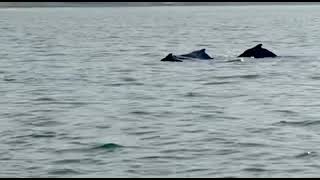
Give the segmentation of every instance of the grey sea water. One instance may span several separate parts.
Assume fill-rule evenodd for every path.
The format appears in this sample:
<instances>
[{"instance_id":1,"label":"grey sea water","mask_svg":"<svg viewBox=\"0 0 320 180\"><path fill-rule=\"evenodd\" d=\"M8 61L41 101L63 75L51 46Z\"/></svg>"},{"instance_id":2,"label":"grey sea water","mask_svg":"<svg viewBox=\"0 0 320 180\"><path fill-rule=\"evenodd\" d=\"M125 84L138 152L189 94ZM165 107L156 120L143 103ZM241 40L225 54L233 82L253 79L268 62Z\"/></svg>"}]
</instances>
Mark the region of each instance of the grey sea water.
<instances>
[{"instance_id":1,"label":"grey sea water","mask_svg":"<svg viewBox=\"0 0 320 180\"><path fill-rule=\"evenodd\" d=\"M320 74L319 70L320 64L320 6L191 6L185 7L166 7L40 8L0 9L0 167L0 177L318 177L320 165ZM168 53L182 54L203 48L216 59L209 61L187 61L180 63L160 62ZM235 60L237 55L259 43L281 57L276 58Z\"/></svg>"}]
</instances>

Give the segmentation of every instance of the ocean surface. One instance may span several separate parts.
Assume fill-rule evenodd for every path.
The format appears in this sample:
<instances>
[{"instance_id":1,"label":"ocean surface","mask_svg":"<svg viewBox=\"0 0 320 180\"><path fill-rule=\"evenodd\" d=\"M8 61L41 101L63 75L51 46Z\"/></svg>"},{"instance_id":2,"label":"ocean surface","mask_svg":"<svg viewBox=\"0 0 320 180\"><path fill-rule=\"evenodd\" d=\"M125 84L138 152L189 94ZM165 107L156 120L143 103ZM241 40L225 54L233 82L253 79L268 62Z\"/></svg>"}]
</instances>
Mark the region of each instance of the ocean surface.
<instances>
[{"instance_id":1,"label":"ocean surface","mask_svg":"<svg viewBox=\"0 0 320 180\"><path fill-rule=\"evenodd\" d=\"M0 8L0 167L0 177L320 177L320 49L320 6L172 6L168 7L107 7L85 8ZM160 62L168 53L182 54L203 48L214 60L207 61ZM274 58L255 59L249 58L237 59L238 54L260 43L280 57Z\"/></svg>"}]
</instances>

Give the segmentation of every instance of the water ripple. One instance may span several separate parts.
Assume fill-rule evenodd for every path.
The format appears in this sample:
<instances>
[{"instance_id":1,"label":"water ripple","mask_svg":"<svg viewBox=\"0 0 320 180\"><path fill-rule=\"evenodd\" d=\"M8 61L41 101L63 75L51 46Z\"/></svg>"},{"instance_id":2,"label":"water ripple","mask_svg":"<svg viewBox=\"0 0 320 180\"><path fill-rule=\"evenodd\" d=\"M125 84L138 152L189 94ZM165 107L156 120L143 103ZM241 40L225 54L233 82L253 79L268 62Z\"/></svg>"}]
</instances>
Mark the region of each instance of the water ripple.
<instances>
[{"instance_id":1,"label":"water ripple","mask_svg":"<svg viewBox=\"0 0 320 180\"><path fill-rule=\"evenodd\" d=\"M254 74L250 74L248 75L239 75L223 76L216 76L213 78L218 79L233 79L237 78L246 79L256 79L261 77L261 75Z\"/></svg>"},{"instance_id":2,"label":"water ripple","mask_svg":"<svg viewBox=\"0 0 320 180\"><path fill-rule=\"evenodd\" d=\"M234 84L239 82L229 81L216 81L214 82L207 82L202 84L205 85L215 85L230 84Z\"/></svg>"},{"instance_id":3,"label":"water ripple","mask_svg":"<svg viewBox=\"0 0 320 180\"><path fill-rule=\"evenodd\" d=\"M275 125L283 125L296 126L303 127L307 126L311 126L320 125L320 121L304 120L306 121L281 121L274 124Z\"/></svg>"},{"instance_id":4,"label":"water ripple","mask_svg":"<svg viewBox=\"0 0 320 180\"><path fill-rule=\"evenodd\" d=\"M304 152L295 156L297 158L306 158L309 157L307 158L311 157L309 158L313 157L317 157L318 155L319 154L315 152L311 152L307 151L309 152Z\"/></svg>"}]
</instances>

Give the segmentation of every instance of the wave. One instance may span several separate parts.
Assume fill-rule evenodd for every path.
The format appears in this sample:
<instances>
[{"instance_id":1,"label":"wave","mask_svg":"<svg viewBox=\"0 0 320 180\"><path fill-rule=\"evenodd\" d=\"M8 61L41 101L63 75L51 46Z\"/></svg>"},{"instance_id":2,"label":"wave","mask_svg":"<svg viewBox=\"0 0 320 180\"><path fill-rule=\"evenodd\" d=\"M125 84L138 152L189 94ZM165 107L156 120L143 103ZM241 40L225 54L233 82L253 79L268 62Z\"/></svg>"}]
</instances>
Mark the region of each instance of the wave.
<instances>
[{"instance_id":1,"label":"wave","mask_svg":"<svg viewBox=\"0 0 320 180\"><path fill-rule=\"evenodd\" d=\"M305 121L281 121L274 124L277 125L289 125L296 126L300 126L304 127L305 126L309 126L320 125L320 121L315 121L307 120Z\"/></svg>"},{"instance_id":2,"label":"wave","mask_svg":"<svg viewBox=\"0 0 320 180\"><path fill-rule=\"evenodd\" d=\"M302 153L295 156L297 158L314 157L318 155L316 152L315 152L304 152Z\"/></svg>"},{"instance_id":3,"label":"wave","mask_svg":"<svg viewBox=\"0 0 320 180\"><path fill-rule=\"evenodd\" d=\"M217 76L213 78L218 79L231 79L235 78L248 79L256 79L261 77L261 75L255 74L248 74L246 75L238 75L222 76Z\"/></svg>"}]
</instances>

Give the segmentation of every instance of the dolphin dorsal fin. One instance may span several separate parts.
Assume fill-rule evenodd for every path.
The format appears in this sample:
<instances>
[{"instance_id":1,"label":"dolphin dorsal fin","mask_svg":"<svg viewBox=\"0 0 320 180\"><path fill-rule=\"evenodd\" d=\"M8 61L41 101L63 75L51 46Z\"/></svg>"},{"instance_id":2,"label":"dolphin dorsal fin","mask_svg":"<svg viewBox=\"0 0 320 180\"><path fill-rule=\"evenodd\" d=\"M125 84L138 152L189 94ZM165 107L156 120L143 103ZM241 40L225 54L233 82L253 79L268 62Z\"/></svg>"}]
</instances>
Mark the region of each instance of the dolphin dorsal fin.
<instances>
[{"instance_id":1,"label":"dolphin dorsal fin","mask_svg":"<svg viewBox=\"0 0 320 180\"><path fill-rule=\"evenodd\" d=\"M164 58L166 59L173 58L173 54L171 53L169 54Z\"/></svg>"},{"instance_id":2,"label":"dolphin dorsal fin","mask_svg":"<svg viewBox=\"0 0 320 180\"><path fill-rule=\"evenodd\" d=\"M206 49L201 49L200 52L205 52Z\"/></svg>"},{"instance_id":3,"label":"dolphin dorsal fin","mask_svg":"<svg viewBox=\"0 0 320 180\"><path fill-rule=\"evenodd\" d=\"M255 48L262 48L262 45L264 44L259 44L254 47Z\"/></svg>"}]
</instances>

